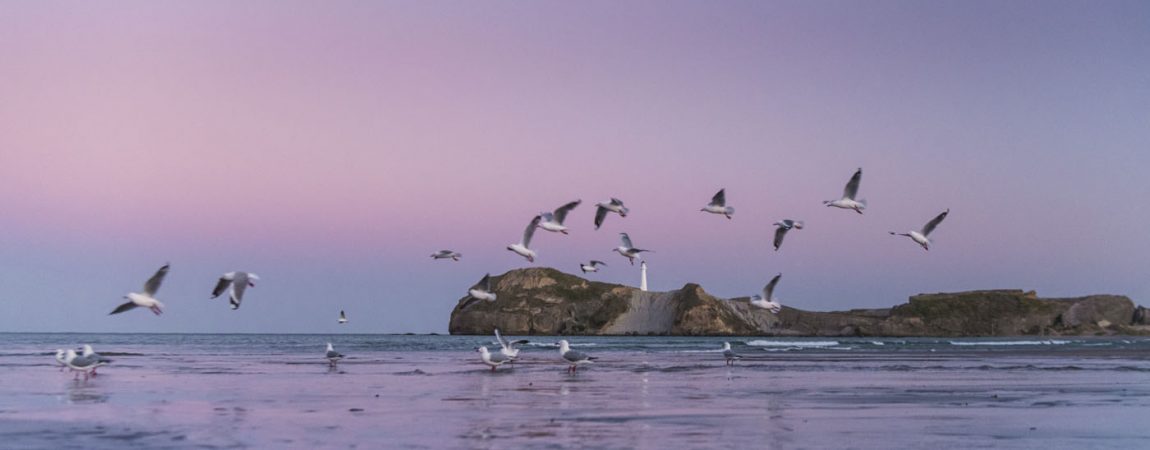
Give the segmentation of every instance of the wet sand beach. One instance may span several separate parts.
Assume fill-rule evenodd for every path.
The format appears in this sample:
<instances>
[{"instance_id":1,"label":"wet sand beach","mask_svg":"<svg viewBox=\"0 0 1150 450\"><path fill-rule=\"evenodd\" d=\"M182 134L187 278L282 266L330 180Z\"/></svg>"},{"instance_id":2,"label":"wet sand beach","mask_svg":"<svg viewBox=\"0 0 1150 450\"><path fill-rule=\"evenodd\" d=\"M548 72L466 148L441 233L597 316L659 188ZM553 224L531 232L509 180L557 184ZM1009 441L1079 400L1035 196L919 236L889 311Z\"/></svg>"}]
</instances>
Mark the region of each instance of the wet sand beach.
<instances>
[{"instance_id":1,"label":"wet sand beach","mask_svg":"<svg viewBox=\"0 0 1150 450\"><path fill-rule=\"evenodd\" d=\"M343 337L346 360L331 370L320 355L326 336L298 336L253 342L246 337L204 335L188 339L168 336L156 344L140 345L118 336L23 335L0 356L0 440L5 448L676 448L1135 448L1150 440L1145 418L1150 416L1150 343L1093 345L1118 341L1077 340L1063 345L959 346L946 343L906 345L843 341L795 340L797 344L746 345L756 339L730 339L747 358L728 368L715 348L722 338L571 338L601 360L570 375L547 337L522 352L522 362L490 373L470 347L488 343L486 337ZM46 348L77 339L94 340L117 361L86 382L59 372Z\"/></svg>"}]
</instances>

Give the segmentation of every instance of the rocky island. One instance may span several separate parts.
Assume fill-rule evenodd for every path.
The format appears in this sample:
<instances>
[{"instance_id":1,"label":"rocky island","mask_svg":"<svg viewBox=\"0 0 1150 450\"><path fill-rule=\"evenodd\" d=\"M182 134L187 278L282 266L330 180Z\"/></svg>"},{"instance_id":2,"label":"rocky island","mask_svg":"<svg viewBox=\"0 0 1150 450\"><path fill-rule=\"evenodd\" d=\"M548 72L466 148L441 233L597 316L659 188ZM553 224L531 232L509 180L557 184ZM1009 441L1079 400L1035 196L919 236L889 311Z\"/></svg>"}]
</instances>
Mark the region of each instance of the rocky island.
<instances>
[{"instance_id":1,"label":"rocky island","mask_svg":"<svg viewBox=\"0 0 1150 450\"><path fill-rule=\"evenodd\" d=\"M992 290L914 295L905 303L890 308L824 312L806 311L785 306L778 315L751 306L747 297L728 299L715 298L698 285L690 282L677 291L647 293L634 287L591 281L547 267L514 270L492 278L492 287L499 300L475 302L462 309L465 298L461 299L450 315L450 334L491 334L496 327L508 335L743 335L766 336L882 336L913 337L917 336L962 337L1041 335L1051 336L1086 335L1150 335L1150 310L1136 306L1129 297L1114 295L1094 295L1071 298L1039 298L1034 291L1012 290Z\"/></svg>"}]
</instances>

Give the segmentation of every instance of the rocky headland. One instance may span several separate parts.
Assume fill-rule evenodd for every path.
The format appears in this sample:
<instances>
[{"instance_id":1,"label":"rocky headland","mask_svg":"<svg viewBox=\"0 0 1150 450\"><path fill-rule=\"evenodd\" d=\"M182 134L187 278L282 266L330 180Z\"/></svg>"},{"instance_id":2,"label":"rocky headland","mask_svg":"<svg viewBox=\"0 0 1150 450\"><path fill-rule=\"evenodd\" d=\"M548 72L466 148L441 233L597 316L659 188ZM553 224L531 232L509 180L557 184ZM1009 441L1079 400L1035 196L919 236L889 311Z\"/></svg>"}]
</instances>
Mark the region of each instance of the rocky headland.
<instances>
[{"instance_id":1,"label":"rocky headland","mask_svg":"<svg viewBox=\"0 0 1150 450\"><path fill-rule=\"evenodd\" d=\"M550 268L516 269L491 279L499 300L492 302L477 302L461 309L463 298L452 311L449 325L450 334L491 334L496 327L508 335L743 335L766 336L914 336L961 337L1041 335L1049 336L1150 335L1150 310L1136 306L1130 298L1116 295L1094 295L1071 298L1039 298L1034 291L1012 290L992 290L914 295L905 303L890 308L824 312L806 311L786 306L776 315L750 305L747 297L728 299L715 298L698 285L690 282L677 291L645 293L634 287L591 281Z\"/></svg>"}]
</instances>

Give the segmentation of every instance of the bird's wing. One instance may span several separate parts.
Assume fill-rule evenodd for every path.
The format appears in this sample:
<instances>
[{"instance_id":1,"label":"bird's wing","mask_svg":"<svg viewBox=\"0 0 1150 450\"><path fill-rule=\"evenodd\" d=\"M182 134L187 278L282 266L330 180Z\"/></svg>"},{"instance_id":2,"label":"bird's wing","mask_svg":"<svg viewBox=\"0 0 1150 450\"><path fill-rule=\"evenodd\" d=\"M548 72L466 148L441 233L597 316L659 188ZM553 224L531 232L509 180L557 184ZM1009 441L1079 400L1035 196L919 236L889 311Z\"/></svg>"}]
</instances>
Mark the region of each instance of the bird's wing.
<instances>
[{"instance_id":1,"label":"bird's wing","mask_svg":"<svg viewBox=\"0 0 1150 450\"><path fill-rule=\"evenodd\" d=\"M130 301L121 305L120 305L109 314L110 315L118 314L132 309L138 305Z\"/></svg>"},{"instance_id":2,"label":"bird's wing","mask_svg":"<svg viewBox=\"0 0 1150 450\"><path fill-rule=\"evenodd\" d=\"M244 292L249 285L248 274L243 272L237 272L234 278L232 291L230 295L230 307L234 310L239 308Z\"/></svg>"},{"instance_id":3,"label":"bird's wing","mask_svg":"<svg viewBox=\"0 0 1150 450\"><path fill-rule=\"evenodd\" d=\"M772 297L773 291L778 283L781 276L781 273L771 279L769 283L765 286L763 290L763 300L768 302L772 301Z\"/></svg>"},{"instance_id":4,"label":"bird's wing","mask_svg":"<svg viewBox=\"0 0 1150 450\"><path fill-rule=\"evenodd\" d=\"M231 278L224 274L218 281L211 294L211 298L216 298L223 293L231 282Z\"/></svg>"},{"instance_id":5,"label":"bird's wing","mask_svg":"<svg viewBox=\"0 0 1150 450\"><path fill-rule=\"evenodd\" d=\"M493 330L498 342L503 349L508 349L509 345L507 341L502 337L498 329Z\"/></svg>"},{"instance_id":6,"label":"bird's wing","mask_svg":"<svg viewBox=\"0 0 1150 450\"><path fill-rule=\"evenodd\" d=\"M530 246L530 242L532 238L536 228L541 220L541 216L537 215L533 219L529 224L525 230L522 241L522 245L527 248L531 247Z\"/></svg>"},{"instance_id":7,"label":"bird's wing","mask_svg":"<svg viewBox=\"0 0 1150 450\"><path fill-rule=\"evenodd\" d=\"M511 346L521 345L526 344L530 342L529 340L521 339L520 340L512 341L508 344Z\"/></svg>"},{"instance_id":8,"label":"bird's wing","mask_svg":"<svg viewBox=\"0 0 1150 450\"><path fill-rule=\"evenodd\" d=\"M610 200L611 204L618 206L623 206L623 201L620 200L616 198L612 197Z\"/></svg>"},{"instance_id":9,"label":"bird's wing","mask_svg":"<svg viewBox=\"0 0 1150 450\"><path fill-rule=\"evenodd\" d=\"M591 266L594 267L598 265L608 266L607 265L607 264L601 261L595 260L591 260L590 263Z\"/></svg>"},{"instance_id":10,"label":"bird's wing","mask_svg":"<svg viewBox=\"0 0 1150 450\"><path fill-rule=\"evenodd\" d=\"M471 287L470 286L469 290L474 289L478 289L490 292L490 274L486 274L481 280Z\"/></svg>"},{"instance_id":11,"label":"bird's wing","mask_svg":"<svg viewBox=\"0 0 1150 450\"><path fill-rule=\"evenodd\" d=\"M621 237L621 241L624 247L629 248L633 248L633 245L631 240L628 234L626 233L620 233Z\"/></svg>"},{"instance_id":12,"label":"bird's wing","mask_svg":"<svg viewBox=\"0 0 1150 450\"><path fill-rule=\"evenodd\" d=\"M573 362L589 359L588 355L578 351L573 350L570 350L562 355L565 360Z\"/></svg>"},{"instance_id":13,"label":"bird's wing","mask_svg":"<svg viewBox=\"0 0 1150 450\"><path fill-rule=\"evenodd\" d=\"M567 214L581 203L581 200L577 200L568 203L560 207L554 211L554 217L556 221L560 224L564 222Z\"/></svg>"},{"instance_id":14,"label":"bird's wing","mask_svg":"<svg viewBox=\"0 0 1150 450\"><path fill-rule=\"evenodd\" d=\"M925 225L921 233L925 236L929 235L947 216L949 212L949 208L947 210L937 216Z\"/></svg>"},{"instance_id":15,"label":"bird's wing","mask_svg":"<svg viewBox=\"0 0 1150 450\"><path fill-rule=\"evenodd\" d=\"M709 205L720 206L725 206L725 188L717 192L713 197Z\"/></svg>"},{"instance_id":16,"label":"bird's wing","mask_svg":"<svg viewBox=\"0 0 1150 450\"><path fill-rule=\"evenodd\" d=\"M843 194L844 198L848 198L853 200L857 194L861 180L862 172L860 167L854 174L845 186Z\"/></svg>"},{"instance_id":17,"label":"bird's wing","mask_svg":"<svg viewBox=\"0 0 1150 450\"><path fill-rule=\"evenodd\" d=\"M144 284L144 293L149 296L154 296L160 287L164 278L168 272L171 264L165 264Z\"/></svg>"},{"instance_id":18,"label":"bird's wing","mask_svg":"<svg viewBox=\"0 0 1150 450\"><path fill-rule=\"evenodd\" d=\"M479 299L475 297L473 297L469 295L465 301L460 305L460 310L462 310L466 308L473 303L474 303L480 300Z\"/></svg>"},{"instance_id":19,"label":"bird's wing","mask_svg":"<svg viewBox=\"0 0 1150 450\"><path fill-rule=\"evenodd\" d=\"M775 231L774 237L773 244L776 250L780 247L786 234L790 229L787 227L778 227Z\"/></svg>"},{"instance_id":20,"label":"bird's wing","mask_svg":"<svg viewBox=\"0 0 1150 450\"><path fill-rule=\"evenodd\" d=\"M596 230L599 229L606 216L608 212L608 210L600 205L597 209L594 221Z\"/></svg>"}]
</instances>

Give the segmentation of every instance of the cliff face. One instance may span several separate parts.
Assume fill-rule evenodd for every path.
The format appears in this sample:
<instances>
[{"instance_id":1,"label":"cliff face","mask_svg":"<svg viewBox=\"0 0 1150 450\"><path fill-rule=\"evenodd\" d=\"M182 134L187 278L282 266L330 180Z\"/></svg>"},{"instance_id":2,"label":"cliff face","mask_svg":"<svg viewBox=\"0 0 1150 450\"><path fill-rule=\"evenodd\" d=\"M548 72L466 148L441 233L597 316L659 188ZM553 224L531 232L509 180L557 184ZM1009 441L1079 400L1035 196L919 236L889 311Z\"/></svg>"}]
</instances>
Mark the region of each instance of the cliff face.
<instances>
[{"instance_id":1,"label":"cliff face","mask_svg":"<svg viewBox=\"0 0 1150 450\"><path fill-rule=\"evenodd\" d=\"M725 300L710 295L695 283L673 292L643 292L631 287L590 281L549 268L517 269L492 279L492 285L499 298L494 302L476 302L461 311L462 298L450 316L449 331L453 334L491 334L495 328L512 335L589 335L602 334L822 336L983 336L1150 334L1150 313L1123 296L1101 295L1062 299L1040 299L1033 291L1003 290L915 295L907 303L887 309L857 310L837 312L811 312L785 307L777 316L750 305L747 297Z\"/></svg>"}]
</instances>

